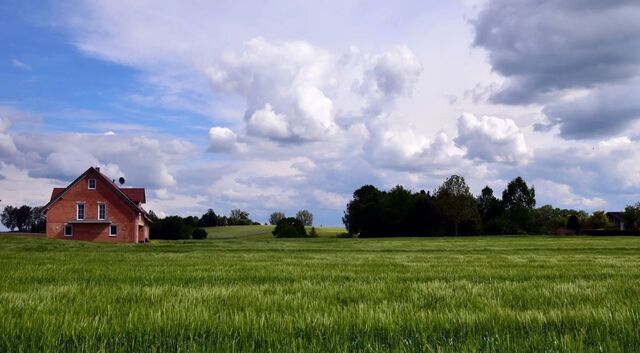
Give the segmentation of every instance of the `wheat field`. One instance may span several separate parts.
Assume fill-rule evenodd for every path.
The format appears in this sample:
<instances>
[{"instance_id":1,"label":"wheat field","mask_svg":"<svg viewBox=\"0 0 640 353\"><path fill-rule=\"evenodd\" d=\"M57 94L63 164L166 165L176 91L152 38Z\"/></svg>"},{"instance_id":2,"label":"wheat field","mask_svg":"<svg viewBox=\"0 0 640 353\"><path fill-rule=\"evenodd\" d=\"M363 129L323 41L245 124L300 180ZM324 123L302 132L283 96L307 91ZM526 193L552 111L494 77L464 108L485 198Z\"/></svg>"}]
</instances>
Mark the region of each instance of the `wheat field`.
<instances>
[{"instance_id":1,"label":"wheat field","mask_svg":"<svg viewBox=\"0 0 640 353\"><path fill-rule=\"evenodd\" d=\"M224 229L211 230L212 239L200 241L157 241L144 245L113 245L0 235L0 352L640 352L640 237L508 237L337 239L330 229L313 239L273 239L267 226L262 233L255 227L224 237Z\"/></svg>"}]
</instances>

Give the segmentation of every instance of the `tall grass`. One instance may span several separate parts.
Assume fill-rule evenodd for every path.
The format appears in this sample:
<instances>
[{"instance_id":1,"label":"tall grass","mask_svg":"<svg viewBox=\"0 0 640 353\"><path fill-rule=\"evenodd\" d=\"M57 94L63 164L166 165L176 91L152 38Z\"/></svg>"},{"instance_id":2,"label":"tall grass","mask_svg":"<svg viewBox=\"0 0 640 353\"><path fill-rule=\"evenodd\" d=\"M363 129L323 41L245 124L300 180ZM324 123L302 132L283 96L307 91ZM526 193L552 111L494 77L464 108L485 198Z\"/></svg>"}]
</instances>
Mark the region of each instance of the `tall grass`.
<instances>
[{"instance_id":1,"label":"tall grass","mask_svg":"<svg viewBox=\"0 0 640 353\"><path fill-rule=\"evenodd\" d=\"M156 242L147 246L99 244L19 237L0 237L0 352L473 352L640 352L640 238L624 237L598 238L562 238L544 237L393 239L275 239L259 236L202 241Z\"/></svg>"}]
</instances>

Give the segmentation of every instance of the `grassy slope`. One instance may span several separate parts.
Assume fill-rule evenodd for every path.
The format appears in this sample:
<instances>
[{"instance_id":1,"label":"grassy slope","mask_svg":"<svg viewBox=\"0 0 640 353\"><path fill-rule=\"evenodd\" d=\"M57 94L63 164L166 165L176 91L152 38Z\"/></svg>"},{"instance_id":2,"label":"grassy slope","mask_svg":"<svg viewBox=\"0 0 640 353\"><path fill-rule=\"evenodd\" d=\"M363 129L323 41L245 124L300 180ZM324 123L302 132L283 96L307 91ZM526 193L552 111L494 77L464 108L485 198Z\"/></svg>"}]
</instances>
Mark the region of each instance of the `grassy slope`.
<instances>
[{"instance_id":1,"label":"grassy slope","mask_svg":"<svg viewBox=\"0 0 640 353\"><path fill-rule=\"evenodd\" d=\"M236 226L214 227L206 228L208 235L208 239L229 239L233 238L240 239L268 239L273 238L272 233L274 226L251 225L253 226ZM317 227L316 229L319 237L335 237L336 235L345 231L343 228L331 227ZM307 227L307 232L310 232L310 227Z\"/></svg>"},{"instance_id":2,"label":"grassy slope","mask_svg":"<svg viewBox=\"0 0 640 353\"><path fill-rule=\"evenodd\" d=\"M216 239L207 241L155 242L146 246L98 244L23 237L0 237L0 351L95 351L116 352L147 351L288 351L307 352L382 351L495 352L640 351L640 302L640 238L630 237L504 237L397 239L337 239L328 235L314 239L275 239L258 227L253 230L214 230Z\"/></svg>"}]
</instances>

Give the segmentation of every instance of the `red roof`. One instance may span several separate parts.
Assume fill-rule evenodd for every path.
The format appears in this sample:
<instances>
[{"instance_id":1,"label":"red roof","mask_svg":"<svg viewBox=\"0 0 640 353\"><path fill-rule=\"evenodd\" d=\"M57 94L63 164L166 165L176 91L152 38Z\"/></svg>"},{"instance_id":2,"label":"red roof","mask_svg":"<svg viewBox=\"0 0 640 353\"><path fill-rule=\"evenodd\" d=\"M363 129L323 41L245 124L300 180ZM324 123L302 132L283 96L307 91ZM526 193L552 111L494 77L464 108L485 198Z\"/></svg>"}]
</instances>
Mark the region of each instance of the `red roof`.
<instances>
[{"instance_id":1,"label":"red roof","mask_svg":"<svg viewBox=\"0 0 640 353\"><path fill-rule=\"evenodd\" d=\"M65 191L65 188L54 188L52 192L51 199L50 201L52 201L58 197L61 194Z\"/></svg>"},{"instance_id":2,"label":"red roof","mask_svg":"<svg viewBox=\"0 0 640 353\"><path fill-rule=\"evenodd\" d=\"M143 188L120 188L121 191L131 200L136 203L145 203L146 201L145 193L145 189Z\"/></svg>"},{"instance_id":3,"label":"red roof","mask_svg":"<svg viewBox=\"0 0 640 353\"><path fill-rule=\"evenodd\" d=\"M135 203L146 203L146 197L144 188L119 188L129 199ZM50 200L52 201L65 191L65 188L54 188L52 192L51 198Z\"/></svg>"}]
</instances>

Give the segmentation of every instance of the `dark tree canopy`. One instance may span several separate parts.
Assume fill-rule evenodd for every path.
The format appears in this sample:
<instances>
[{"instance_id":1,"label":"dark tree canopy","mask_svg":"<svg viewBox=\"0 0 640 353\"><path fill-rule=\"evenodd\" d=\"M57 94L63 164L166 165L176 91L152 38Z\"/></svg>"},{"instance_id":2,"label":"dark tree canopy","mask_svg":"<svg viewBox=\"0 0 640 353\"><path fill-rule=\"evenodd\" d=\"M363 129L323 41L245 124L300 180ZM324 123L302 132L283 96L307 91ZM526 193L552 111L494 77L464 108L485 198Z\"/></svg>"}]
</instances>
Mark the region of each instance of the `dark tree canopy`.
<instances>
[{"instance_id":1,"label":"dark tree canopy","mask_svg":"<svg viewBox=\"0 0 640 353\"><path fill-rule=\"evenodd\" d=\"M446 221L453 226L453 231L454 235L459 235L459 225L464 222L476 223L479 219L479 215L476 207L475 200L469 189L463 177L457 175L453 175L445 180L443 184L439 187L435 193L435 198Z\"/></svg>"},{"instance_id":2,"label":"dark tree canopy","mask_svg":"<svg viewBox=\"0 0 640 353\"><path fill-rule=\"evenodd\" d=\"M566 227L574 232L574 234L579 234L581 229L580 221L577 215L573 215L569 216Z\"/></svg>"},{"instance_id":3,"label":"dark tree canopy","mask_svg":"<svg viewBox=\"0 0 640 353\"><path fill-rule=\"evenodd\" d=\"M623 218L625 226L625 229L634 230L640 228L640 201L634 205L630 205L626 206L624 211Z\"/></svg>"},{"instance_id":4,"label":"dark tree canopy","mask_svg":"<svg viewBox=\"0 0 640 353\"><path fill-rule=\"evenodd\" d=\"M277 224L273 232L272 231L273 236L280 238L288 238L305 237L307 234L303 223L299 220L293 217L289 217L280 220Z\"/></svg>"},{"instance_id":5,"label":"dark tree canopy","mask_svg":"<svg viewBox=\"0 0 640 353\"><path fill-rule=\"evenodd\" d=\"M530 189L522 177L517 177L508 184L506 189L503 191L502 200L505 208L508 209L519 207L530 209L534 208L536 203L535 198L535 190L533 186Z\"/></svg>"},{"instance_id":6,"label":"dark tree canopy","mask_svg":"<svg viewBox=\"0 0 640 353\"><path fill-rule=\"evenodd\" d=\"M218 217L214 211L213 209L208 209L208 211L203 214L200 218L198 224L199 227L214 227L218 225Z\"/></svg>"},{"instance_id":7,"label":"dark tree canopy","mask_svg":"<svg viewBox=\"0 0 640 353\"><path fill-rule=\"evenodd\" d=\"M42 207L32 207L25 205L18 207L7 205L3 210L1 216L1 223L11 231L16 230L23 232L33 232L35 233L44 232L46 227L46 219Z\"/></svg>"}]
</instances>

